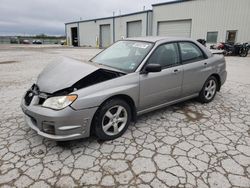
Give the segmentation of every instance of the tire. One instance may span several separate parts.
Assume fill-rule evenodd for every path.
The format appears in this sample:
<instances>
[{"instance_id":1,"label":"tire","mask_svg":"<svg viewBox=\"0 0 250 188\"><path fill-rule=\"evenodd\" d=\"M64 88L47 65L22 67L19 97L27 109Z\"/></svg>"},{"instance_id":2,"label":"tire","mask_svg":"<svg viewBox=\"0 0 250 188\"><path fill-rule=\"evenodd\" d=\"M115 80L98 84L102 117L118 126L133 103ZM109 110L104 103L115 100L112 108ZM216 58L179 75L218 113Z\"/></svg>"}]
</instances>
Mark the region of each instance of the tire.
<instances>
[{"instance_id":1,"label":"tire","mask_svg":"<svg viewBox=\"0 0 250 188\"><path fill-rule=\"evenodd\" d=\"M211 102L214 98L217 92L218 86L219 88L218 84L218 80L213 76L210 76L206 81L204 84L202 89L199 94L199 101L202 103L207 103Z\"/></svg>"},{"instance_id":2,"label":"tire","mask_svg":"<svg viewBox=\"0 0 250 188\"><path fill-rule=\"evenodd\" d=\"M242 48L239 52L239 56L242 57L246 57L248 54L248 49Z\"/></svg>"},{"instance_id":3,"label":"tire","mask_svg":"<svg viewBox=\"0 0 250 188\"><path fill-rule=\"evenodd\" d=\"M117 138L121 136L127 129L131 121L131 109L129 105L123 100L122 100L118 98L117 99L113 99L109 100L102 105L98 110L93 119L94 133L100 140L112 140Z\"/></svg>"}]
</instances>

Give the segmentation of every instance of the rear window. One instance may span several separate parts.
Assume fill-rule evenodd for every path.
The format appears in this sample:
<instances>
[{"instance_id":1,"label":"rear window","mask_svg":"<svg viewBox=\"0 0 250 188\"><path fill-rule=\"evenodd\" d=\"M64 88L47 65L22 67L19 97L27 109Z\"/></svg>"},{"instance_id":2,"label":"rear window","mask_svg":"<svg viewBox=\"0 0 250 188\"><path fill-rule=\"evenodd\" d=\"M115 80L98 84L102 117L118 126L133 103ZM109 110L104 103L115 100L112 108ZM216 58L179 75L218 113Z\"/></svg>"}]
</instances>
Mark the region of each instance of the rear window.
<instances>
[{"instance_id":1,"label":"rear window","mask_svg":"<svg viewBox=\"0 0 250 188\"><path fill-rule=\"evenodd\" d=\"M181 51L181 55L183 63L188 63L198 61L205 59L204 55L200 48L196 45L190 42L181 42L179 43Z\"/></svg>"}]
</instances>

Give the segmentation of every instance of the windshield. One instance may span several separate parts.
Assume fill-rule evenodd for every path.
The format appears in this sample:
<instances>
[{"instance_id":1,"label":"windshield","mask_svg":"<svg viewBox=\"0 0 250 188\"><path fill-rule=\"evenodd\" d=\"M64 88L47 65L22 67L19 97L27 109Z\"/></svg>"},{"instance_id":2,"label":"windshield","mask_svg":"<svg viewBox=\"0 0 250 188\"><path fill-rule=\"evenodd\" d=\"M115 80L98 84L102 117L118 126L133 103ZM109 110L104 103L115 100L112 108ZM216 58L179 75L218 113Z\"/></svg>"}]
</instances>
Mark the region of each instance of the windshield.
<instances>
[{"instance_id":1,"label":"windshield","mask_svg":"<svg viewBox=\"0 0 250 188\"><path fill-rule=\"evenodd\" d=\"M152 43L135 41L119 41L114 44L105 50L103 51L91 60L91 61L99 64L108 66L114 68L119 69L126 72L134 72L139 65L145 57L152 47L153 45Z\"/></svg>"}]
</instances>

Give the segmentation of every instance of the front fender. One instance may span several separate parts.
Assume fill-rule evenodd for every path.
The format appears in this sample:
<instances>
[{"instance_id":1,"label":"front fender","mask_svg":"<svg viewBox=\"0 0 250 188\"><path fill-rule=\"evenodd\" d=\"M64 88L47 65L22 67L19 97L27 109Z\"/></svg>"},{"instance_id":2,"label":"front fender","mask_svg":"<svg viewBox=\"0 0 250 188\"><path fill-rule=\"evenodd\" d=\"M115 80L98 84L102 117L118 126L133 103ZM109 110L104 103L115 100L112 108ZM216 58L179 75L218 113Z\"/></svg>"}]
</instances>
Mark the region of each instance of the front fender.
<instances>
[{"instance_id":1,"label":"front fender","mask_svg":"<svg viewBox=\"0 0 250 188\"><path fill-rule=\"evenodd\" d=\"M116 95L126 95L133 99L134 102L136 107L138 106L139 90L139 77L137 76L131 76L127 75L122 77L104 82L99 84L97 84L88 88L84 88L78 91L74 92L74 93L78 95L78 97L76 101L71 105L71 107L77 110L89 108L96 107L100 106L105 100Z\"/></svg>"}]
</instances>

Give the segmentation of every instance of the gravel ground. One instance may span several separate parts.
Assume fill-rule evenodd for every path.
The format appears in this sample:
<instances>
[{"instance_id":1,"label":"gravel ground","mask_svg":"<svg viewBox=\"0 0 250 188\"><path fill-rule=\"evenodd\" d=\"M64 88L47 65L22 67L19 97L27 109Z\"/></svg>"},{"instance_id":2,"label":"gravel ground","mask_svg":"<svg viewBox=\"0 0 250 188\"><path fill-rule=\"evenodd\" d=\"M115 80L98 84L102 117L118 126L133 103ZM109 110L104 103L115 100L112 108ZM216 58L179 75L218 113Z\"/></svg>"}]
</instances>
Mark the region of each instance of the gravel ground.
<instances>
[{"instance_id":1,"label":"gravel ground","mask_svg":"<svg viewBox=\"0 0 250 188\"><path fill-rule=\"evenodd\" d=\"M79 59L88 59L100 50L93 49L71 48L55 46L42 47L1 45L0 50L0 171L0 187L78 187L82 186L95 187L184 187L217 187L221 188L232 187L250 187L250 57L243 58L237 57L227 57L228 80L213 102L203 105L194 100L192 100L141 116L135 125L131 125L128 131L120 138L113 141L103 142L91 138L67 142L62 146L53 141L43 138L37 134L26 125L19 105L23 94L36 80L37 76L48 63L60 61L63 55Z\"/></svg>"}]
</instances>

